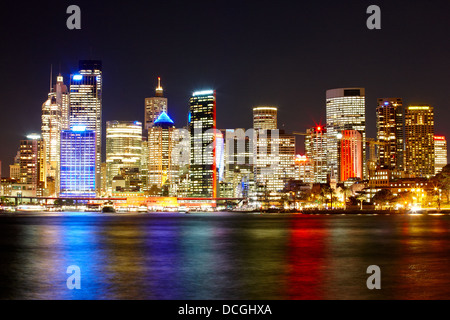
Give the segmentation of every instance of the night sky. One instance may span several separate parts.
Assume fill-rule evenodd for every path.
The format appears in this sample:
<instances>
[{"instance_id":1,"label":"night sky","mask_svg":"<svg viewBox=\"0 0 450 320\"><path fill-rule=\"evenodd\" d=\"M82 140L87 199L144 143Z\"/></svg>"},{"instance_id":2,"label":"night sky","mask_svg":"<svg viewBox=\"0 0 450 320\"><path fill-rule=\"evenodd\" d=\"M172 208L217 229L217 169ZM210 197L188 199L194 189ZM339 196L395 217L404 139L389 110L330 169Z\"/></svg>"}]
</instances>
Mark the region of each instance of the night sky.
<instances>
[{"instance_id":1,"label":"night sky","mask_svg":"<svg viewBox=\"0 0 450 320\"><path fill-rule=\"evenodd\" d=\"M110 120L144 120L144 98L153 96L157 75L161 77L165 95L168 99L169 114L179 128L187 123L188 99L192 91L212 88L217 90L217 128L250 128L252 124L252 107L258 104L279 106L279 127L291 131L303 131L316 123L325 122L325 90L334 88L354 86L366 88L366 116L368 137L375 137L375 110L378 97L402 97L405 104L424 103L434 105L436 134L443 134L450 138L450 104L450 5L449 1L250 1L120 1L76 1L7 2L0 9L1 50L0 155L3 176L9 176L8 165L12 163L20 141L30 132L40 132L42 102L46 100L49 89L50 65L53 65L54 78L60 70L67 85L70 72L76 72L79 59L98 59L103 61L103 124ZM71 3L81 7L81 30L68 30L66 9ZM366 9L371 3L381 7L381 30L368 30ZM303 152L302 143L298 143L298 152Z\"/></svg>"}]
</instances>

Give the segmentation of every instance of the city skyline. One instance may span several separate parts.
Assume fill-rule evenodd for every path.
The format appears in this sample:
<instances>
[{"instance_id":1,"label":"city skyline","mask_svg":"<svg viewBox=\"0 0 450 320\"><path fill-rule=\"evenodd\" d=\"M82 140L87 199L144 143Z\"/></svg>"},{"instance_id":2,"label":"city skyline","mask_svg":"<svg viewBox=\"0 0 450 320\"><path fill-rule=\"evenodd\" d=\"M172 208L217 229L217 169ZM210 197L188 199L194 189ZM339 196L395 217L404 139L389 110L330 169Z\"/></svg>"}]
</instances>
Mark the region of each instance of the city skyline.
<instances>
[{"instance_id":1,"label":"city skyline","mask_svg":"<svg viewBox=\"0 0 450 320\"><path fill-rule=\"evenodd\" d=\"M72 32L65 27L65 4L55 2L46 13L38 4L31 4L28 11L6 16L1 21L4 30L15 30L15 36L6 35L5 45L24 53L15 56L13 51L2 52L2 92L4 99L1 108L2 114L7 114L9 122L0 129L2 172L6 172L17 150L19 140L28 133L39 131L40 108L46 97L50 65L53 64L54 77L60 72L66 80L75 70L79 59L93 58L102 60L108 81L103 84L103 127L108 120L134 120L145 122L142 110L144 98L153 95L156 77L160 76L170 105L171 116L177 127L185 125L190 93L207 88L217 89L217 128L251 127L251 108L257 105L276 105L279 109L279 126L289 132L309 127L315 122L325 122L324 97L327 89L357 86L366 88L367 137L376 137L375 115L378 98L393 96L402 97L404 105L427 104L435 107L436 119L448 118L446 90L448 69L444 53L449 44L444 41L448 28L445 24L445 13L449 3L441 2L435 6L423 6L425 2L403 3L380 2L383 25L380 31L370 31L365 27L367 3L329 2L325 6L337 14L323 19L323 8L315 4L292 6L292 13L264 2L255 8L250 1L239 5L231 3L226 9L220 3L205 7L200 2L171 8L169 3L146 4L138 10L124 6L109 8L101 4L79 3L83 14L82 30ZM193 54L184 49L189 38L211 38L212 52ZM39 15L47 23L35 29L36 36L31 40L27 29L19 24L32 16ZM215 13L216 19L209 30L196 23L187 23L191 14L202 16ZM147 6L155 6L159 14L151 24L144 21ZM437 122L435 134L448 136L449 132L444 123ZM27 87L26 94L18 94L16 87ZM238 111L246 115L239 118L231 117ZM114 49L108 41L115 34ZM120 19L122 13L136 19ZM19 12L19 6L13 5L9 10ZM25 52L33 56L31 61L26 60ZM147 35L151 35L155 41L145 41ZM8 111L22 109L21 115ZM420 11L421 23L414 19ZM380 51L371 43L381 43ZM143 31L138 34L132 32L136 27ZM18 41L23 34L29 41ZM301 142L298 152L305 153ZM322 49L334 46L333 52ZM142 46L142 50L135 50L138 44ZM54 43L54 36L62 40Z\"/></svg>"}]
</instances>

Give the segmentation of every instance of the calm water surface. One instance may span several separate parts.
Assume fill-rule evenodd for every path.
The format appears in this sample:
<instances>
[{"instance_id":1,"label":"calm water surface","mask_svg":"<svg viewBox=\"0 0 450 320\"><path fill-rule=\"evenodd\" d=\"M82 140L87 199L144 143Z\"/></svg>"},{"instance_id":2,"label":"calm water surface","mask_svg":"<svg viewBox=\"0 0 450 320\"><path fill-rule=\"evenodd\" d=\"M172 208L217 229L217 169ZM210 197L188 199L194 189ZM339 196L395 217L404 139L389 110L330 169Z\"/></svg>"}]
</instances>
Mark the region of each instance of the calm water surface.
<instances>
[{"instance_id":1,"label":"calm water surface","mask_svg":"<svg viewBox=\"0 0 450 320\"><path fill-rule=\"evenodd\" d=\"M0 215L0 299L450 299L450 216L318 215L254 215L222 213L185 215L176 213L146 214L110 214L80 213L44 214L17 213ZM381 290L369 290L366 286L368 265L378 265L381 269ZM72 264L81 268L81 290L69 290L66 285L67 269Z\"/></svg>"}]
</instances>

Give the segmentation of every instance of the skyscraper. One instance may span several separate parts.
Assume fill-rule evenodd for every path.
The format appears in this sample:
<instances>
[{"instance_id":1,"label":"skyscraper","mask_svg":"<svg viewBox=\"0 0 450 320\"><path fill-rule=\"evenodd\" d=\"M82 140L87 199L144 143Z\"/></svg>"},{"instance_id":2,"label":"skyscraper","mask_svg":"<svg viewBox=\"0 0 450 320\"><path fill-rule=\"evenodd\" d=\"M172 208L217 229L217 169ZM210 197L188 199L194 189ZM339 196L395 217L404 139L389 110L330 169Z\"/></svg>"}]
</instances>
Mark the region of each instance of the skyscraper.
<instances>
[{"instance_id":1,"label":"skyscraper","mask_svg":"<svg viewBox=\"0 0 450 320\"><path fill-rule=\"evenodd\" d=\"M445 136L434 136L435 156L435 174L438 174L442 169L444 167L448 164L447 157L447 144Z\"/></svg>"},{"instance_id":2,"label":"skyscraper","mask_svg":"<svg viewBox=\"0 0 450 320\"><path fill-rule=\"evenodd\" d=\"M96 180L96 189L98 193L101 187L101 161L102 139L102 66L101 61L95 60L81 60L79 64L79 73L71 75L70 88L69 125L71 130L75 127L84 127L89 131L91 130L95 132L96 146Z\"/></svg>"},{"instance_id":3,"label":"skyscraper","mask_svg":"<svg viewBox=\"0 0 450 320\"><path fill-rule=\"evenodd\" d=\"M96 196L96 132L93 130L86 130L86 127L80 126L75 126L70 130L61 130L61 147L60 170L60 197L87 197L92 198Z\"/></svg>"},{"instance_id":4,"label":"skyscraper","mask_svg":"<svg viewBox=\"0 0 450 320\"><path fill-rule=\"evenodd\" d=\"M61 110L61 130L68 130L70 125L69 122L69 93L67 87L63 82L63 78L60 73L57 77L57 81L53 88L53 95L56 99L56 103L60 106Z\"/></svg>"},{"instance_id":5,"label":"skyscraper","mask_svg":"<svg viewBox=\"0 0 450 320\"><path fill-rule=\"evenodd\" d=\"M163 89L160 82L160 77L158 77L158 85L155 90L155 96L153 97L145 98L145 129L148 130L152 127L155 121L159 116L163 112L168 112L168 102L167 98L163 97Z\"/></svg>"},{"instance_id":6,"label":"skyscraper","mask_svg":"<svg viewBox=\"0 0 450 320\"><path fill-rule=\"evenodd\" d=\"M318 125L318 126L310 128L306 130L307 135L305 137L305 145L306 157L309 164L302 163L303 166L309 165L311 168L305 171L312 173L309 182L318 183L326 183L328 170L327 165L327 151L326 134L327 130L325 126Z\"/></svg>"},{"instance_id":7,"label":"skyscraper","mask_svg":"<svg viewBox=\"0 0 450 320\"><path fill-rule=\"evenodd\" d=\"M340 169L340 181L346 181L350 178L358 178L363 179L363 172L362 149L362 136L360 132L356 130L342 130L340 134L340 140L339 157L340 161L339 165Z\"/></svg>"},{"instance_id":8,"label":"skyscraper","mask_svg":"<svg viewBox=\"0 0 450 320\"><path fill-rule=\"evenodd\" d=\"M148 129L148 154L149 158L148 163L148 186L150 190L154 185L161 190L161 194L165 196L174 195L174 186L177 182L178 171L178 167L174 160L173 155L175 140L174 134L175 128L174 123L164 110L154 122L153 126Z\"/></svg>"},{"instance_id":9,"label":"skyscraper","mask_svg":"<svg viewBox=\"0 0 450 320\"><path fill-rule=\"evenodd\" d=\"M129 169L139 172L141 164L142 150L142 123L138 121L108 121L106 124L106 170L107 182L106 186L108 194L111 194L112 181L115 176L123 174L123 170Z\"/></svg>"},{"instance_id":10,"label":"skyscraper","mask_svg":"<svg viewBox=\"0 0 450 320\"><path fill-rule=\"evenodd\" d=\"M47 164L47 176L50 195L55 195L58 189L59 177L60 144L60 132L64 129L68 129L68 105L69 99L67 87L63 82L63 77L58 75L56 84L52 87L50 89L47 100L42 104L41 129L41 134L45 143Z\"/></svg>"},{"instance_id":11,"label":"skyscraper","mask_svg":"<svg viewBox=\"0 0 450 320\"><path fill-rule=\"evenodd\" d=\"M216 94L214 90L195 91L190 99L189 127L191 146L189 177L190 183L190 195L193 197L217 197L215 149L216 113Z\"/></svg>"},{"instance_id":12,"label":"skyscraper","mask_svg":"<svg viewBox=\"0 0 450 320\"><path fill-rule=\"evenodd\" d=\"M377 139L380 143L378 157L378 164L382 167L390 169L395 169L399 171L404 171L404 151L403 104L401 98L382 98L378 100L378 105L376 111Z\"/></svg>"},{"instance_id":13,"label":"skyscraper","mask_svg":"<svg viewBox=\"0 0 450 320\"><path fill-rule=\"evenodd\" d=\"M24 187L31 191L31 195L36 196L44 196L44 191L46 187L47 176L46 169L47 167L45 141L37 134L29 134L26 140L20 140L20 183L27 186Z\"/></svg>"},{"instance_id":14,"label":"skyscraper","mask_svg":"<svg viewBox=\"0 0 450 320\"><path fill-rule=\"evenodd\" d=\"M429 177L433 175L435 171L434 167L435 163L434 154L434 112L433 107L426 105L422 105L420 106L408 106L405 111L405 149L406 151L405 166L407 172L417 177Z\"/></svg>"},{"instance_id":15,"label":"skyscraper","mask_svg":"<svg viewBox=\"0 0 450 320\"><path fill-rule=\"evenodd\" d=\"M277 129L277 107L269 106L259 106L253 108L253 128L256 130L261 129L265 129L269 130L273 129Z\"/></svg>"},{"instance_id":16,"label":"skyscraper","mask_svg":"<svg viewBox=\"0 0 450 320\"><path fill-rule=\"evenodd\" d=\"M366 176L366 153L365 142L366 134L365 111L365 88L339 88L335 89L327 90L326 95L326 110L327 132L326 136L327 140L327 163L329 173L340 181L343 180L339 177L340 171L340 162L338 152L339 144L337 136L344 130L356 130L360 132L363 140L362 150L363 168L363 175Z\"/></svg>"}]
</instances>

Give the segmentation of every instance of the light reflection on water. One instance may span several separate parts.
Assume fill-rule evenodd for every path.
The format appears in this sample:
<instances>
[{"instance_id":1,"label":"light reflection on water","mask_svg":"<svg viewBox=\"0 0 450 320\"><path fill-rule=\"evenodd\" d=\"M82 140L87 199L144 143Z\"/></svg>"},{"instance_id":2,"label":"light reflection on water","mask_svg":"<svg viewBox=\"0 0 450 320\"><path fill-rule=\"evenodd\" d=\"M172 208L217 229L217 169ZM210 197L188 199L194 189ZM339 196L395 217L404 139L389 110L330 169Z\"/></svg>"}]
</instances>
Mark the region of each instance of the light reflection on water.
<instances>
[{"instance_id":1,"label":"light reflection on water","mask_svg":"<svg viewBox=\"0 0 450 320\"><path fill-rule=\"evenodd\" d=\"M5 299L450 299L450 276L447 270L450 260L450 216L386 216L280 215L212 214L128 214L55 213L51 214L12 214L0 216L0 298ZM366 286L368 265L379 265L382 273L381 290L369 290ZM81 269L81 290L68 290L66 268L71 265L78 265Z\"/></svg>"}]
</instances>

